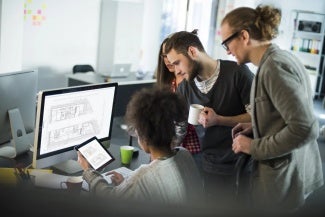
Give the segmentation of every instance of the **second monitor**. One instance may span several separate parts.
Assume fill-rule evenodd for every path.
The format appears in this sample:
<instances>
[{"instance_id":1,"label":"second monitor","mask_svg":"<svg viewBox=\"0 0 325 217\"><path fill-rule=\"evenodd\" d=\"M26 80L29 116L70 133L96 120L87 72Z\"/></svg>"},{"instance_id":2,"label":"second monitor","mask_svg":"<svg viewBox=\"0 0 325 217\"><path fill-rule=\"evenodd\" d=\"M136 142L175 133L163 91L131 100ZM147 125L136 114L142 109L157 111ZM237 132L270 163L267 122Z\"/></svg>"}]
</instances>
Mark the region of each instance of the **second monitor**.
<instances>
[{"instance_id":1,"label":"second monitor","mask_svg":"<svg viewBox=\"0 0 325 217\"><path fill-rule=\"evenodd\" d=\"M35 120L36 101L38 78L38 70L23 70L20 71L4 73L0 73L0 100L1 98L0 107L0 156L13 158L30 150L31 145L33 145Z\"/></svg>"}]
</instances>

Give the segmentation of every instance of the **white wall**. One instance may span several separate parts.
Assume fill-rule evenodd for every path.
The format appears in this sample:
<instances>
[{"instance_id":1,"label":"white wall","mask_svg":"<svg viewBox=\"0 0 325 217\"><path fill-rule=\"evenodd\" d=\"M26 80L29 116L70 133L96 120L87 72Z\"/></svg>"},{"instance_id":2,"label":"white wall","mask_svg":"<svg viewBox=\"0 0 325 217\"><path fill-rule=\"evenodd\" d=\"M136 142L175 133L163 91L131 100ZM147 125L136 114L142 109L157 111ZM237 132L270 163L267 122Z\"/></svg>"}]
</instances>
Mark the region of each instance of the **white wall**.
<instances>
[{"instance_id":1,"label":"white wall","mask_svg":"<svg viewBox=\"0 0 325 217\"><path fill-rule=\"evenodd\" d=\"M134 1L102 0L101 10L100 31L98 46L98 73L109 76L115 63L131 63L133 68L138 65L140 57L139 53L141 45L142 36L144 7L143 0Z\"/></svg>"},{"instance_id":2,"label":"white wall","mask_svg":"<svg viewBox=\"0 0 325 217\"><path fill-rule=\"evenodd\" d=\"M131 3L141 5L136 12L128 11L129 14L121 13L118 18L114 18L114 13L102 17L109 20L106 31L107 35L103 35L99 28L101 18L101 2L113 0L33 0L30 6L33 9L41 8L44 3L45 7L43 11L45 18L39 26L32 24L29 19L24 20L22 10L27 0L0 0L1 6L0 25L0 71L9 71L38 67L40 71L65 73L70 72L74 64L88 63L93 65L96 70L107 67L107 64L115 62L133 61L133 71L137 66L141 56L148 63L146 67L151 70L155 67L159 44L158 37L161 19L162 0L138 0ZM301 9L325 13L325 0L315 0L308 4L303 0L245 0L220 0L220 5L226 1L233 7L242 6L255 6L260 3L271 3L281 8L283 12L283 19L280 28L281 34L277 40L278 44L284 48L289 48L291 37L287 33L292 24L288 18L292 9ZM223 50L218 51L213 55L217 58L228 58ZM105 49L105 54L100 43L105 40L106 46L113 49ZM125 37L127 30L138 31ZM116 27L118 21L129 26ZM116 30L120 33L116 36L111 33ZM122 33L124 40L116 41L116 37L120 39ZM220 43L216 38L215 50ZM127 2L119 2L126 6ZM128 15L132 15L131 21L130 19Z\"/></svg>"},{"instance_id":3,"label":"white wall","mask_svg":"<svg viewBox=\"0 0 325 217\"><path fill-rule=\"evenodd\" d=\"M17 71L21 70L22 66L22 58L23 36L23 4L21 0L0 0L0 73L12 71Z\"/></svg>"},{"instance_id":4,"label":"white wall","mask_svg":"<svg viewBox=\"0 0 325 217\"><path fill-rule=\"evenodd\" d=\"M143 1L135 2L124 2L122 1L118 3L117 21L115 32L111 32L111 34L116 34L116 37L113 51L114 55L114 60L113 64L120 63L132 63L134 68L139 62L141 43L143 35L142 33L143 27L144 5Z\"/></svg>"},{"instance_id":5,"label":"white wall","mask_svg":"<svg viewBox=\"0 0 325 217\"><path fill-rule=\"evenodd\" d=\"M120 63L131 63L132 65L131 71L135 71L141 66L144 71L153 71L156 66L158 50L160 45L159 38L161 24L162 0L142 0L124 1L102 0L100 30L98 52L98 72L105 75L109 75L113 64Z\"/></svg>"},{"instance_id":6,"label":"white wall","mask_svg":"<svg viewBox=\"0 0 325 217\"><path fill-rule=\"evenodd\" d=\"M126 1L104 0L35 0L31 1L23 0L0 0L2 6L1 19L0 56L1 68L5 71L14 64L17 70L24 68L39 68L39 73L64 73L71 72L72 66L76 64L92 64L96 71L104 72L110 69L114 63L129 62L133 65L132 70L136 70L139 66L141 59L148 63L145 69L153 71L156 65L156 60L159 47L159 39L162 4L163 0L148 0ZM37 14L39 9L41 13L39 22L33 22L33 16ZM32 12L25 19L22 12L25 7Z\"/></svg>"},{"instance_id":7,"label":"white wall","mask_svg":"<svg viewBox=\"0 0 325 217\"><path fill-rule=\"evenodd\" d=\"M45 70L63 73L71 72L74 64L87 64L96 65L99 21L100 9L100 0L33 0L27 7L32 10L33 14L37 14L37 10L41 10L46 20L42 20L38 26L33 23L32 16L28 16L24 21L23 48L23 57L22 66L25 68L35 67L35 66L44 68Z\"/></svg>"},{"instance_id":8,"label":"white wall","mask_svg":"<svg viewBox=\"0 0 325 217\"><path fill-rule=\"evenodd\" d=\"M162 0L154 0L156 1L148 0L144 0L145 4L144 5L143 24L141 46L140 63L138 63L137 67L141 67L145 71L149 71L153 73L157 65L157 61L160 44L161 43L159 39L160 38L160 34L162 22L161 15L162 14L163 2ZM146 62L145 66L141 66L142 62Z\"/></svg>"},{"instance_id":9,"label":"white wall","mask_svg":"<svg viewBox=\"0 0 325 217\"><path fill-rule=\"evenodd\" d=\"M100 25L99 30L98 46L97 67L97 72L104 74L109 74L109 67L113 64L114 60L114 52L116 36L115 32L117 24L117 20L118 4L116 1L108 0L102 0L101 5L101 12L99 24Z\"/></svg>"}]
</instances>

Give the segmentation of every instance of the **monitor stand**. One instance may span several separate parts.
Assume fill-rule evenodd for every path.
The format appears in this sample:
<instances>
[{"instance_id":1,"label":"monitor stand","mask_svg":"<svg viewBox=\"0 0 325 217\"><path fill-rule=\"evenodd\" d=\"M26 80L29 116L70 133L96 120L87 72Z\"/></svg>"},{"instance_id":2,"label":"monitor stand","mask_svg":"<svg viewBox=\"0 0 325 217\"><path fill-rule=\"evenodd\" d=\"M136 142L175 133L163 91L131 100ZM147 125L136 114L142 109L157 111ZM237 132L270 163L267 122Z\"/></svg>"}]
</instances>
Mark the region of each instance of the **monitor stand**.
<instances>
[{"instance_id":1,"label":"monitor stand","mask_svg":"<svg viewBox=\"0 0 325 217\"><path fill-rule=\"evenodd\" d=\"M76 160L70 160L51 166L55 169L59 170L61 172L68 174L72 174L77 173L83 170L80 165Z\"/></svg>"},{"instance_id":2,"label":"monitor stand","mask_svg":"<svg viewBox=\"0 0 325 217\"><path fill-rule=\"evenodd\" d=\"M15 109L11 109L8 111L10 124L11 128L12 137L11 144L14 149L15 149L16 154L14 157L30 150L31 146L33 146L34 140L34 132L28 133L29 134L26 133L22 118L20 112L18 108L13 108Z\"/></svg>"}]
</instances>

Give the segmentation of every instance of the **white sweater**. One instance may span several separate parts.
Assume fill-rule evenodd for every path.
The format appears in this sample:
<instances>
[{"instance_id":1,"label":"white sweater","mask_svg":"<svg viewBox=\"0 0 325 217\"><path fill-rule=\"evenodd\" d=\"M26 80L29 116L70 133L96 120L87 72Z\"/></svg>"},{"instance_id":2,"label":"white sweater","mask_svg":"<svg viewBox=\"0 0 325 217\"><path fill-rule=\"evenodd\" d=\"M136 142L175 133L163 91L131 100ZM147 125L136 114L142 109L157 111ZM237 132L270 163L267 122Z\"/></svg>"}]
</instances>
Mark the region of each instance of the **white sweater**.
<instances>
[{"instance_id":1,"label":"white sweater","mask_svg":"<svg viewBox=\"0 0 325 217\"><path fill-rule=\"evenodd\" d=\"M197 167L190 153L185 149L181 147L177 147L178 150L175 156L162 160L153 160L150 164L142 165L137 169L126 179L119 185L113 188L111 188L99 174L92 170L88 170L84 172L84 178L90 185L90 189L97 194L106 195L106 194L113 195L126 199L145 200L174 204L187 204L187 203L197 199L202 195L203 187Z\"/></svg>"}]
</instances>

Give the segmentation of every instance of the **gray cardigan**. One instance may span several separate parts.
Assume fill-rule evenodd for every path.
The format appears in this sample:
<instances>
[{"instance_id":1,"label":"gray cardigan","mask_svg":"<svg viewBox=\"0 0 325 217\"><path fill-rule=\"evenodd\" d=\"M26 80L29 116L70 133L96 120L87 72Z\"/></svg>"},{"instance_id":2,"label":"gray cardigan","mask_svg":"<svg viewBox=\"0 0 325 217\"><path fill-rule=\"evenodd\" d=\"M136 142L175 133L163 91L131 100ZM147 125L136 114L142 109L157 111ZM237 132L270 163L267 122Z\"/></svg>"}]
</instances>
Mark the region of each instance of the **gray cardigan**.
<instances>
[{"instance_id":1,"label":"gray cardigan","mask_svg":"<svg viewBox=\"0 0 325 217\"><path fill-rule=\"evenodd\" d=\"M290 53L280 49L275 45L271 45L263 56L257 73L253 83L251 93L252 119L254 138L251 147L251 154L253 159L255 159L255 168L253 176L253 199L256 204L263 205L270 208L273 205L280 208L294 208L303 204L305 196L322 185L323 181L322 165L317 141L318 133L318 120L315 118L313 110L313 99L308 75L302 63L294 56Z\"/></svg>"}]
</instances>

